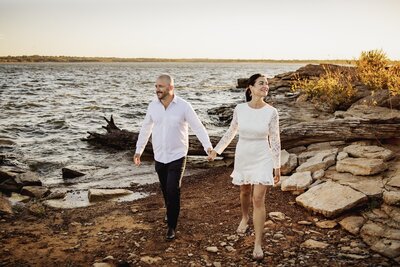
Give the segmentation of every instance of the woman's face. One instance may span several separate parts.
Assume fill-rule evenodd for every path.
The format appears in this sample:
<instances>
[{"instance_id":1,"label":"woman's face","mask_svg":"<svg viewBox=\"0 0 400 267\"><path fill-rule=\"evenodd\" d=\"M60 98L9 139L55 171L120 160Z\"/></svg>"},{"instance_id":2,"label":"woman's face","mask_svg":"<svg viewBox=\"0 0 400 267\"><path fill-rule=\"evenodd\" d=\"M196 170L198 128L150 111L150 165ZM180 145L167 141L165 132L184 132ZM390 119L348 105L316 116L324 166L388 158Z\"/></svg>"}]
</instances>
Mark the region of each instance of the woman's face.
<instances>
[{"instance_id":1,"label":"woman's face","mask_svg":"<svg viewBox=\"0 0 400 267\"><path fill-rule=\"evenodd\" d=\"M258 77L260 78L256 79L254 86L250 85L250 89L252 94L252 96L256 96L263 97L267 96L269 89L268 82L266 77Z\"/></svg>"}]
</instances>

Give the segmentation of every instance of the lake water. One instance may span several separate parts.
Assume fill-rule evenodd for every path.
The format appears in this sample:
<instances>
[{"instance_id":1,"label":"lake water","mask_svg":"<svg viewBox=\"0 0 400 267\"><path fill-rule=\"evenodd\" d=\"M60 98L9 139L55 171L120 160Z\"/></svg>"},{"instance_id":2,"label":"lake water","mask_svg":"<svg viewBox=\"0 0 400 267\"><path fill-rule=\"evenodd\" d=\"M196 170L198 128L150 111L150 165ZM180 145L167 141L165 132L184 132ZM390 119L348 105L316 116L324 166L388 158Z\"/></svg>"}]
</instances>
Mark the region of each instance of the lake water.
<instances>
[{"instance_id":1,"label":"lake water","mask_svg":"<svg viewBox=\"0 0 400 267\"><path fill-rule=\"evenodd\" d=\"M211 135L223 133L224 128L218 127L207 114L207 109L227 104L245 101L243 93L234 90L238 78L244 78L259 72L264 73L269 77L300 68L305 64L247 63L65 63L41 63L39 64L0 64L0 139L13 141L17 146L0 145L0 154L11 154L16 155L18 162L26 167L39 172L45 185L52 187L79 188L106 187L127 187L131 182L140 183L153 182L157 180L152 166L154 162L145 162L141 168L135 167L131 160L133 151L123 152L96 148L80 140L87 136L86 131L104 132L101 126L106 124L103 118L113 116L118 127L132 131L138 131L148 104L155 95L154 85L156 77L162 73L168 73L175 77L176 93L191 103ZM89 175L66 182L62 179L61 168L72 164L99 166L107 166L94 175Z\"/></svg>"}]
</instances>

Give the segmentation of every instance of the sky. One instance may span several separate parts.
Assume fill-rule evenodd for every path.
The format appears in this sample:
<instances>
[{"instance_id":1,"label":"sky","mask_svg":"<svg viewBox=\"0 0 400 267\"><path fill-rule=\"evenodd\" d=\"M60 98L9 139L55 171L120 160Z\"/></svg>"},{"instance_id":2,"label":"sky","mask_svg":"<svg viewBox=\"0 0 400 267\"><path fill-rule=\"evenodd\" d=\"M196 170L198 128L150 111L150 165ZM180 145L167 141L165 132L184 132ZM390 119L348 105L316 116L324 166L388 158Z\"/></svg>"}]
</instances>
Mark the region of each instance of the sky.
<instances>
[{"instance_id":1,"label":"sky","mask_svg":"<svg viewBox=\"0 0 400 267\"><path fill-rule=\"evenodd\" d=\"M391 60L400 60L400 0L204 0L0 0L0 56L15 56L24 55L118 57L141 58L206 58L229 59L353 59L358 58L361 52L381 48Z\"/></svg>"}]
</instances>

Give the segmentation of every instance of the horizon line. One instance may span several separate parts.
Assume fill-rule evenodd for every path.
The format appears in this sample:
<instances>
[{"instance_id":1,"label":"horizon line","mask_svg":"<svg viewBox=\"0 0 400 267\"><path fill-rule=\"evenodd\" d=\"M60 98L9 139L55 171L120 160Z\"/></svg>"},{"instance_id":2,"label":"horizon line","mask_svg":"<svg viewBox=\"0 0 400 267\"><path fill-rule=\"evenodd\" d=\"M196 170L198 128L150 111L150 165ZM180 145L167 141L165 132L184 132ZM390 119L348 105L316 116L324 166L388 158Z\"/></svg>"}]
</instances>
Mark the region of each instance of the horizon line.
<instances>
[{"instance_id":1,"label":"horizon line","mask_svg":"<svg viewBox=\"0 0 400 267\"><path fill-rule=\"evenodd\" d=\"M52 60L62 61L62 59L70 60L85 61L106 61L119 62L130 61L137 62L154 61L152 62L161 61L203 61L224 61L235 62L233 61L242 62L349 62L349 63L354 61L357 59L266 59L258 58L260 59L238 58L218 58L196 57L167 58L163 57L124 57L102 56L71 56L59 55L55 56L37 55L22 55L14 56L8 55L6 56L0 56L0 61L6 60L19 59L46 60Z\"/></svg>"},{"instance_id":2,"label":"horizon line","mask_svg":"<svg viewBox=\"0 0 400 267\"><path fill-rule=\"evenodd\" d=\"M287 59L248 59L236 58L208 58L204 57L182 58L148 57L113 57L109 56L105 57L89 56L70 56L60 55L56 56L34 55L26 55L14 56L9 55L5 56L0 56L0 63L29 62L93 62L255 62L277 62L300 63L315 62L322 63L326 62L331 63L341 63L352 64L359 59ZM400 62L400 60L389 60L391 63Z\"/></svg>"}]
</instances>

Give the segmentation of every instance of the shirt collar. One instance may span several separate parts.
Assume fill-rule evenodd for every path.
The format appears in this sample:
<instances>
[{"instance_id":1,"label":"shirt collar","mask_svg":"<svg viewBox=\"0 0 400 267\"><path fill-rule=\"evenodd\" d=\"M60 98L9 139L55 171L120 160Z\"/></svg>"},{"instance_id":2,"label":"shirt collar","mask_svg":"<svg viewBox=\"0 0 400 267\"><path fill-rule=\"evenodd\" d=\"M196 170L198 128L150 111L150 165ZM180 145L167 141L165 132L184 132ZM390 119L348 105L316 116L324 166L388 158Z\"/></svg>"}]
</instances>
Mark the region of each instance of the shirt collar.
<instances>
[{"instance_id":1,"label":"shirt collar","mask_svg":"<svg viewBox=\"0 0 400 267\"><path fill-rule=\"evenodd\" d=\"M171 103L175 103L175 105L178 101L178 97L179 98L174 92L174 97L172 101L171 102ZM154 96L154 101L160 104L162 104L161 100L159 100L157 96Z\"/></svg>"}]
</instances>

